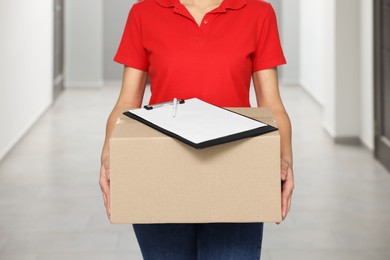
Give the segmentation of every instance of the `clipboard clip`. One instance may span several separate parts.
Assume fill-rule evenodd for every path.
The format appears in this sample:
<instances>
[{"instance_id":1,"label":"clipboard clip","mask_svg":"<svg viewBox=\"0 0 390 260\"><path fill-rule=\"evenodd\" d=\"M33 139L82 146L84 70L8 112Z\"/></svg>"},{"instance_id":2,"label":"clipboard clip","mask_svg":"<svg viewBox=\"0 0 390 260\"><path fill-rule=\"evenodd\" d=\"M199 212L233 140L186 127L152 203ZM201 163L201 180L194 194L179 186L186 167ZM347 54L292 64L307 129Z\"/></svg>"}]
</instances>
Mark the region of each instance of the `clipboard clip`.
<instances>
[{"instance_id":1,"label":"clipboard clip","mask_svg":"<svg viewBox=\"0 0 390 260\"><path fill-rule=\"evenodd\" d=\"M146 105L145 104L144 109L149 110L153 110L153 109L169 105L173 105L174 101L167 101L169 102L165 102L151 105ZM184 104L185 102L185 100L183 99L178 99L177 102L177 104Z\"/></svg>"}]
</instances>

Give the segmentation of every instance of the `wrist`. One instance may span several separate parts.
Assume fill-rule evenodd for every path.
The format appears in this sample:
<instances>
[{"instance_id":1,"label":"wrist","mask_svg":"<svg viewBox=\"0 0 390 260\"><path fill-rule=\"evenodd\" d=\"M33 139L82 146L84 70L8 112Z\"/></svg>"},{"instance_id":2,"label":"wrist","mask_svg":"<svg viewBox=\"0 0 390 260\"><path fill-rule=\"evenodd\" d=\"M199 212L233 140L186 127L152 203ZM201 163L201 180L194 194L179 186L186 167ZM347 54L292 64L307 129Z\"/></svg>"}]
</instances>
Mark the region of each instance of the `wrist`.
<instances>
[{"instance_id":1,"label":"wrist","mask_svg":"<svg viewBox=\"0 0 390 260\"><path fill-rule=\"evenodd\" d=\"M102 163L109 158L110 153L109 153L108 149L104 149L101 155L101 161Z\"/></svg>"},{"instance_id":2,"label":"wrist","mask_svg":"<svg viewBox=\"0 0 390 260\"><path fill-rule=\"evenodd\" d=\"M282 161L287 164L291 169L293 165L292 159L291 158L281 157L281 161Z\"/></svg>"}]
</instances>

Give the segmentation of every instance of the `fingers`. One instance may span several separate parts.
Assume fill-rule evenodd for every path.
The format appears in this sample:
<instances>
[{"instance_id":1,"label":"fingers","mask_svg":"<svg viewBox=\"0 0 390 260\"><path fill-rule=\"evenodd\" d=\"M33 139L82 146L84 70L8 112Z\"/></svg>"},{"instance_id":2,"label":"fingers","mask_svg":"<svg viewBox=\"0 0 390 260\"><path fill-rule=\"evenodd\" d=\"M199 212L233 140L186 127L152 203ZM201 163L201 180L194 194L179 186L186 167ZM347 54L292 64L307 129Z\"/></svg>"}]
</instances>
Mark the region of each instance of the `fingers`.
<instances>
[{"instance_id":1,"label":"fingers","mask_svg":"<svg viewBox=\"0 0 390 260\"><path fill-rule=\"evenodd\" d=\"M105 160L103 163L104 168L105 170L104 172L108 180L110 180L110 165L109 160Z\"/></svg>"},{"instance_id":2,"label":"fingers","mask_svg":"<svg viewBox=\"0 0 390 260\"><path fill-rule=\"evenodd\" d=\"M289 166L287 162L286 161L282 159L281 162L281 180L284 181L287 179Z\"/></svg>"},{"instance_id":3,"label":"fingers","mask_svg":"<svg viewBox=\"0 0 390 260\"><path fill-rule=\"evenodd\" d=\"M108 182L102 183L102 181L100 185L101 187L102 193L103 195L104 205L106 209L107 216L110 217L110 188Z\"/></svg>"},{"instance_id":4,"label":"fingers","mask_svg":"<svg viewBox=\"0 0 390 260\"><path fill-rule=\"evenodd\" d=\"M294 189L294 182L293 173L291 167L288 167L287 172L286 180L282 182L282 220L285 220L290 209L291 205L292 194Z\"/></svg>"},{"instance_id":5,"label":"fingers","mask_svg":"<svg viewBox=\"0 0 390 260\"><path fill-rule=\"evenodd\" d=\"M107 215L110 219L110 182L108 178L107 177L107 173L105 168L102 164L100 178L99 183L103 196L104 203L106 210Z\"/></svg>"},{"instance_id":6,"label":"fingers","mask_svg":"<svg viewBox=\"0 0 390 260\"><path fill-rule=\"evenodd\" d=\"M110 219L110 193L106 193L108 194L105 194L106 200L105 204L107 217Z\"/></svg>"},{"instance_id":7,"label":"fingers","mask_svg":"<svg viewBox=\"0 0 390 260\"><path fill-rule=\"evenodd\" d=\"M287 214L288 202L289 196L286 191L285 189L282 193L282 221L285 220Z\"/></svg>"},{"instance_id":8,"label":"fingers","mask_svg":"<svg viewBox=\"0 0 390 260\"><path fill-rule=\"evenodd\" d=\"M287 216L290 210L291 206L292 196L290 196L288 200L287 211L285 212L287 212L286 216Z\"/></svg>"}]
</instances>

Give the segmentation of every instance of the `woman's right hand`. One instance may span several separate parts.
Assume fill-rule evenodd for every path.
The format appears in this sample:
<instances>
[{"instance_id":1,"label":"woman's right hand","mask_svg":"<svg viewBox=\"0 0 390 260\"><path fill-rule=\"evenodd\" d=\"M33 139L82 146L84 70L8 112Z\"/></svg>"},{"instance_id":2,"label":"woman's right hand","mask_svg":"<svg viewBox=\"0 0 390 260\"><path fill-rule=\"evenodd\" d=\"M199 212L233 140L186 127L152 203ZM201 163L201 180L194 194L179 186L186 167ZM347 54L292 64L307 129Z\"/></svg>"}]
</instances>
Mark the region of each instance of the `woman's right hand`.
<instances>
[{"instance_id":1,"label":"woman's right hand","mask_svg":"<svg viewBox=\"0 0 390 260\"><path fill-rule=\"evenodd\" d=\"M100 185L103 196L104 203L106 210L106 212L109 219L110 217L110 164L110 160L109 155L107 156L102 157L101 164L100 176L99 185Z\"/></svg>"},{"instance_id":2,"label":"woman's right hand","mask_svg":"<svg viewBox=\"0 0 390 260\"><path fill-rule=\"evenodd\" d=\"M124 111L126 111L132 108L140 108L141 106L145 90L147 77L147 72L129 67L125 66L123 76L122 88L117 102L107 121L106 131L106 135L102 151L101 163L100 178L99 182L102 192L107 215L110 219L110 167L109 144L110 138L119 115Z\"/></svg>"}]
</instances>

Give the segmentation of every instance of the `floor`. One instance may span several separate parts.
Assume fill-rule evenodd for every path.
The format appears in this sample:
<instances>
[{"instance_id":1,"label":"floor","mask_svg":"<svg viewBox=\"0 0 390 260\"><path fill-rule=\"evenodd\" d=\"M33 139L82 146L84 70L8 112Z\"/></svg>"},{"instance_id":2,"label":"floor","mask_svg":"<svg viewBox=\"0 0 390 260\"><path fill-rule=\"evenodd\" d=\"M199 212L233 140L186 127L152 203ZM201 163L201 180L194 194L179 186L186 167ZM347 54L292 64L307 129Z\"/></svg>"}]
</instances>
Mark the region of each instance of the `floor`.
<instances>
[{"instance_id":1,"label":"floor","mask_svg":"<svg viewBox=\"0 0 390 260\"><path fill-rule=\"evenodd\" d=\"M0 260L51 260L80 259L107 260L142 259L131 225L110 225L105 216L98 182L100 153L104 134L105 122L120 90L116 86L96 89L70 89L63 93L53 105L0 164ZM296 189L294 195L293 208L287 220L282 225L266 224L262 260L304 260L308 259L325 260L383 260L390 259L390 174L374 160L371 152L360 146L335 145L321 126L321 108L299 87L283 87L281 93L293 123Z\"/></svg>"}]
</instances>

